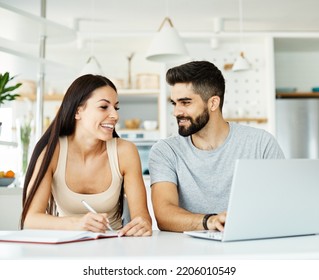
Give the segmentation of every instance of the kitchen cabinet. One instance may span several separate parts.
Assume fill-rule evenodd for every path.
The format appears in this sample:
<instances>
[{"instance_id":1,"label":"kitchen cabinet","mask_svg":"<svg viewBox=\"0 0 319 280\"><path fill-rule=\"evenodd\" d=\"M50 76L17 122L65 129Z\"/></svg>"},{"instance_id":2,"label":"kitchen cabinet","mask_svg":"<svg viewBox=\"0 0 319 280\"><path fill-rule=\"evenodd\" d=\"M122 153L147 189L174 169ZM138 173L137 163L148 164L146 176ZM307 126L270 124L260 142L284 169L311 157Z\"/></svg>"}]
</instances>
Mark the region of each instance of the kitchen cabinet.
<instances>
[{"instance_id":1,"label":"kitchen cabinet","mask_svg":"<svg viewBox=\"0 0 319 280\"><path fill-rule=\"evenodd\" d=\"M23 188L0 187L0 230L19 230L19 224L22 208L22 194Z\"/></svg>"}]
</instances>

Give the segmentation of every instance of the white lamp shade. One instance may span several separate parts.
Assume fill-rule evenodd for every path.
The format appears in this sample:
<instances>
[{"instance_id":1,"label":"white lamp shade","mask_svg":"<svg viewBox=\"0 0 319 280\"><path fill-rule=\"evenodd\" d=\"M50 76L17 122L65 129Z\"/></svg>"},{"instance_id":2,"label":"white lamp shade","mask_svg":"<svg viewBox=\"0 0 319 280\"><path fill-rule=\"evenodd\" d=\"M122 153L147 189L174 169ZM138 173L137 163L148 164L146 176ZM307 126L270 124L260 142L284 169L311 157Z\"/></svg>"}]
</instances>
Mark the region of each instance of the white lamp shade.
<instances>
[{"instance_id":1,"label":"white lamp shade","mask_svg":"<svg viewBox=\"0 0 319 280\"><path fill-rule=\"evenodd\" d=\"M186 48L181 38L175 28L171 26L164 26L161 30L157 32L151 43L150 47L145 58L151 61L160 62L169 62L179 60L188 59L188 53Z\"/></svg>"},{"instance_id":2,"label":"white lamp shade","mask_svg":"<svg viewBox=\"0 0 319 280\"><path fill-rule=\"evenodd\" d=\"M80 76L87 74L101 75L105 75L104 74L99 63L95 57L93 56L91 56L88 60L87 62L81 71L79 75Z\"/></svg>"},{"instance_id":3,"label":"white lamp shade","mask_svg":"<svg viewBox=\"0 0 319 280\"><path fill-rule=\"evenodd\" d=\"M234 65L233 63L232 71L241 71L248 70L250 69L250 65L249 63L244 56L243 52L241 52L239 56L236 59Z\"/></svg>"}]
</instances>

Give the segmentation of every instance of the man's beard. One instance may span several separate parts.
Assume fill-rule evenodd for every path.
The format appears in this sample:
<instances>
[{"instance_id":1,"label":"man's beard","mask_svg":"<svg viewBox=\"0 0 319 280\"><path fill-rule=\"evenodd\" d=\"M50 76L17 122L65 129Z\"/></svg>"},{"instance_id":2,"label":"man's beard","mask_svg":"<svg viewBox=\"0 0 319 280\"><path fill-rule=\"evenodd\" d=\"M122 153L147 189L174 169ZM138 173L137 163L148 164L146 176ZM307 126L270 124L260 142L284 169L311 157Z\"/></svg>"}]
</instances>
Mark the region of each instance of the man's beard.
<instances>
[{"instance_id":1,"label":"man's beard","mask_svg":"<svg viewBox=\"0 0 319 280\"><path fill-rule=\"evenodd\" d=\"M178 131L180 135L186 137L196 133L202 129L208 123L209 119L209 113L207 108L205 108L203 112L194 120L190 117L177 117L177 121L182 120L188 120L190 121L190 125L187 127L183 126L179 126L179 130Z\"/></svg>"}]
</instances>

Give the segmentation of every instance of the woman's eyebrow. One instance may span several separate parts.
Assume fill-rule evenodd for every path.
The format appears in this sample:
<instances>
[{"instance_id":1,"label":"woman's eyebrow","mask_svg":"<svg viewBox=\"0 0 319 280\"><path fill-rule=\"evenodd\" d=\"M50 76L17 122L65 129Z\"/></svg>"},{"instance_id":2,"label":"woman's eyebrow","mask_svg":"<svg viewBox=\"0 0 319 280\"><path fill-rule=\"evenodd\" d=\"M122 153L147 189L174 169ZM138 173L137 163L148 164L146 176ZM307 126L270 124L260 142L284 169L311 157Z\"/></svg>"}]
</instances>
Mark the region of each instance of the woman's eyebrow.
<instances>
[{"instance_id":1,"label":"woman's eyebrow","mask_svg":"<svg viewBox=\"0 0 319 280\"><path fill-rule=\"evenodd\" d=\"M102 101L106 102L110 104L111 102L108 100L103 98L103 99L98 100L97 102L101 102Z\"/></svg>"},{"instance_id":2,"label":"woman's eyebrow","mask_svg":"<svg viewBox=\"0 0 319 280\"><path fill-rule=\"evenodd\" d=\"M108 100L103 98L103 99L98 100L97 102L99 102L103 101L109 104L110 104L112 103ZM114 104L117 105L119 104L119 101L118 101Z\"/></svg>"}]
</instances>

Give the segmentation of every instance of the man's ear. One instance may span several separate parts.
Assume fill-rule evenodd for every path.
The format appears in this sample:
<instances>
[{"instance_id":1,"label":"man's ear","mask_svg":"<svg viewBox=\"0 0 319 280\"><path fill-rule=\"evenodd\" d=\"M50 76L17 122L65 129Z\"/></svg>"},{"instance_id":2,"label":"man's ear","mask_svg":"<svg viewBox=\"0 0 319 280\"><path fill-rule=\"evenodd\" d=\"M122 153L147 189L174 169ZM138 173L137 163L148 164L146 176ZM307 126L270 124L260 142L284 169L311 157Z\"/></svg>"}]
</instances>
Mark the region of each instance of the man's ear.
<instances>
[{"instance_id":1,"label":"man's ear","mask_svg":"<svg viewBox=\"0 0 319 280\"><path fill-rule=\"evenodd\" d=\"M220 101L220 97L218 96L213 96L209 99L209 103L208 106L211 112L212 111L216 111L219 107Z\"/></svg>"}]
</instances>

